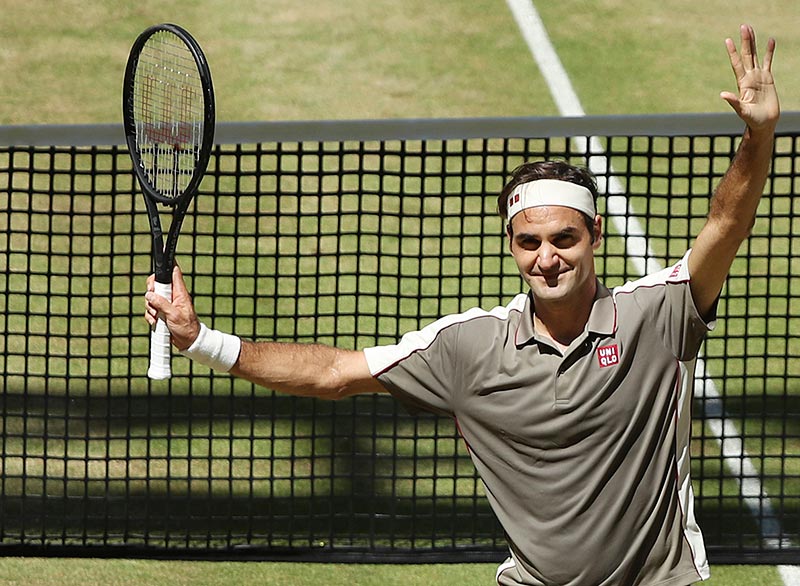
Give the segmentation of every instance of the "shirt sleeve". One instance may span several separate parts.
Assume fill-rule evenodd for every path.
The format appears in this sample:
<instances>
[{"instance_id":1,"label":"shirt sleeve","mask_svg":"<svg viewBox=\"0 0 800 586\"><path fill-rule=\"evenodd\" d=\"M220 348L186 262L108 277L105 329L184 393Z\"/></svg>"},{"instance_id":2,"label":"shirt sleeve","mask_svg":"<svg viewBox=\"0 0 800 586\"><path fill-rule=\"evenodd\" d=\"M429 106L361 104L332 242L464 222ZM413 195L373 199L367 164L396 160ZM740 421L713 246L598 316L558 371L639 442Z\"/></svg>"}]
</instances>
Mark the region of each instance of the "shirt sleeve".
<instances>
[{"instance_id":1,"label":"shirt sleeve","mask_svg":"<svg viewBox=\"0 0 800 586\"><path fill-rule=\"evenodd\" d=\"M441 415L453 416L452 402L454 389L457 385L456 377L455 352L450 351L455 343L450 339L457 336L457 326L443 327L439 321L423 329L405 334L397 344L363 349L371 372L376 379L381 382L392 395L399 400L413 413L425 411Z\"/></svg>"},{"instance_id":2,"label":"shirt sleeve","mask_svg":"<svg viewBox=\"0 0 800 586\"><path fill-rule=\"evenodd\" d=\"M682 361L690 360L696 357L708 332L714 329L716 322L715 314L716 306L711 313L711 318L707 321L702 317L696 307L691 290L691 276L688 269L688 259L691 253L691 248L679 262L644 279L665 286L652 288L653 294L640 296L639 301L644 311L648 313L653 324L662 333L664 344L676 358Z\"/></svg>"},{"instance_id":3,"label":"shirt sleeve","mask_svg":"<svg viewBox=\"0 0 800 586\"><path fill-rule=\"evenodd\" d=\"M463 324L490 314L478 308L473 308L467 312L442 318L420 330L406 333L397 344L366 348L364 351L371 374L384 385L391 394L400 400L412 411L427 411L442 415L454 416L456 398L463 385L463 371L459 363L475 344L460 343L459 338Z\"/></svg>"}]
</instances>

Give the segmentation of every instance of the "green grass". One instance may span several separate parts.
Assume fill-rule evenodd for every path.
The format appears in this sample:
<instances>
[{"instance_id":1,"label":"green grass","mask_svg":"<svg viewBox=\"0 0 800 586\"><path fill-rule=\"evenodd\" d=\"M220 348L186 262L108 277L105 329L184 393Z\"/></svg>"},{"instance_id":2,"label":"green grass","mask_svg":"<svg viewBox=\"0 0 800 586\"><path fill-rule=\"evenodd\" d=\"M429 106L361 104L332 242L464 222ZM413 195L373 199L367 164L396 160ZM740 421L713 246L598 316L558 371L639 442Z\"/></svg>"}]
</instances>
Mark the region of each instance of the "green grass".
<instances>
[{"instance_id":1,"label":"green grass","mask_svg":"<svg viewBox=\"0 0 800 586\"><path fill-rule=\"evenodd\" d=\"M278 586L308 584L324 584L328 586L426 586L437 585L484 586L493 583L496 564L393 565L267 563L253 562L172 562L136 560L104 560L17 558L0 558L0 572L3 586L84 586L88 584L101 584L105 586L160 586L165 583L174 586L218 586L222 584L235 584L239 586ZM760 566L720 566L713 568L712 580L702 583L710 586L783 586L775 568Z\"/></svg>"},{"instance_id":2,"label":"green grass","mask_svg":"<svg viewBox=\"0 0 800 586\"><path fill-rule=\"evenodd\" d=\"M587 112L591 114L728 111L729 106L718 97L720 90L735 89L723 41L728 36L739 42L739 24L753 23L759 39L759 49L762 53L767 36L775 37L778 45L774 66L784 110L798 110L797 78L793 73L800 64L800 42L787 22L798 15L798 6L790 1L771 1L763 3L756 12L745 0L696 2L692 0L622 2L614 0L598 1L540 2L536 5Z\"/></svg>"},{"instance_id":3,"label":"green grass","mask_svg":"<svg viewBox=\"0 0 800 586\"><path fill-rule=\"evenodd\" d=\"M503 0L445 1L433 4L423 1L319 0L311 7L288 0L238 0L234 6L225 0L117 3L106 0L64 0L55 11L47 0L4 3L0 32L0 73L6 81L0 124L116 122L120 120L120 85L130 43L146 25L171 20L187 27L204 46L214 74L220 121L525 115L546 116L558 113ZM663 2L640 0L634 2L573 0L569 2L541 2L537 5L586 109L591 114L729 111L718 92L733 86L722 39L737 35L740 22L753 22L761 36L772 35L779 40L775 66L784 109L800 109L800 42L794 30L798 8L793 0L769 0L754 11L748 2L723 0Z\"/></svg>"}]
</instances>

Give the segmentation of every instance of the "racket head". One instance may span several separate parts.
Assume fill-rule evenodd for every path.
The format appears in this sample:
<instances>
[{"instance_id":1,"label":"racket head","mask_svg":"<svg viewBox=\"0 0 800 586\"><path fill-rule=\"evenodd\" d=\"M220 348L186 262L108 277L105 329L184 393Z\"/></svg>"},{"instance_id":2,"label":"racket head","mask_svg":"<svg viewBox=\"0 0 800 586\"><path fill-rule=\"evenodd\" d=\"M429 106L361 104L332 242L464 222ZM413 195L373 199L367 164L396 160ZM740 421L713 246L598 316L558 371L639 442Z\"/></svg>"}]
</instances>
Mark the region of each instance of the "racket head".
<instances>
[{"instance_id":1,"label":"racket head","mask_svg":"<svg viewBox=\"0 0 800 586\"><path fill-rule=\"evenodd\" d=\"M123 119L126 138L134 169L145 195L159 203L174 206L192 197L197 190L207 167L213 145L215 122L215 102L210 70L205 56L196 40L183 28L174 24L165 23L150 27L140 34L132 46L126 67L123 89Z\"/></svg>"}]
</instances>

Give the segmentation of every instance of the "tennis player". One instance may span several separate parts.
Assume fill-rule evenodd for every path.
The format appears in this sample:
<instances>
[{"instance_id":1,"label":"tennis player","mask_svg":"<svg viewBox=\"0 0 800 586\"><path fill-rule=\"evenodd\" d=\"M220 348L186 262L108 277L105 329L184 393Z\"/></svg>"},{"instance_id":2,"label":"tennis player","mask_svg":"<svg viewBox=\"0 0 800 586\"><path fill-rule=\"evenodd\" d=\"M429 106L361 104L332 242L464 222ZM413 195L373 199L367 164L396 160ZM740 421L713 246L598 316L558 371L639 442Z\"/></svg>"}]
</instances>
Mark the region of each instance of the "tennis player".
<instances>
[{"instance_id":1,"label":"tennis player","mask_svg":"<svg viewBox=\"0 0 800 586\"><path fill-rule=\"evenodd\" d=\"M684 586L709 577L703 537L695 521L689 470L690 414L695 360L704 337L714 324L717 300L740 244L749 236L770 166L779 105L771 71L775 42L770 38L763 61L759 62L753 28L741 26L741 51L729 38L726 43L739 94L721 93L746 125L736 156L714 192L708 217L693 246L674 266L611 290L597 280L593 256L601 243L602 221L596 210L597 189L590 173L560 162L529 163L517 169L499 197L499 210L506 222L510 251L530 289L506 306L445 317L419 331L407 334L395 345L348 351L322 346L248 341L210 329L199 323L179 268L174 269L172 303L152 293L152 277L148 284L146 319L152 326L158 314L165 318L177 348L196 361L281 392L335 400L360 393L389 392L411 408L455 417L495 512L507 533L510 555L497 571L497 584L541 586Z\"/></svg>"}]
</instances>

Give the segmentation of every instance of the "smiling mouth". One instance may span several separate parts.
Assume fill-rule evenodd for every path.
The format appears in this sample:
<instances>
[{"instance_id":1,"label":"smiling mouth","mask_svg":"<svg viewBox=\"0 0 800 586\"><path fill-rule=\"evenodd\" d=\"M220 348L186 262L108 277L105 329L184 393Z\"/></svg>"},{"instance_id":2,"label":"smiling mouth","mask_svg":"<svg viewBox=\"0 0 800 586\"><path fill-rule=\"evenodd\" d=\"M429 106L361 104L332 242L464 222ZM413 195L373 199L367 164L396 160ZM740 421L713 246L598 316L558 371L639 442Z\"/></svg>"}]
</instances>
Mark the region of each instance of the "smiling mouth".
<instances>
[{"instance_id":1,"label":"smiling mouth","mask_svg":"<svg viewBox=\"0 0 800 586\"><path fill-rule=\"evenodd\" d=\"M539 273L531 275L538 279L542 279L546 285L550 287L554 287L558 285L559 277L564 273L560 272L559 273L549 274L543 274Z\"/></svg>"},{"instance_id":2,"label":"smiling mouth","mask_svg":"<svg viewBox=\"0 0 800 586\"><path fill-rule=\"evenodd\" d=\"M546 273L537 272L532 274L533 278L538 278L543 280L548 287L554 287L558 285L559 278L570 271L570 269L564 269L554 273Z\"/></svg>"},{"instance_id":3,"label":"smiling mouth","mask_svg":"<svg viewBox=\"0 0 800 586\"><path fill-rule=\"evenodd\" d=\"M549 276L543 276L543 277L545 281L548 286L556 286L558 285L558 281L561 274L562 273L557 273L557 274Z\"/></svg>"}]
</instances>

